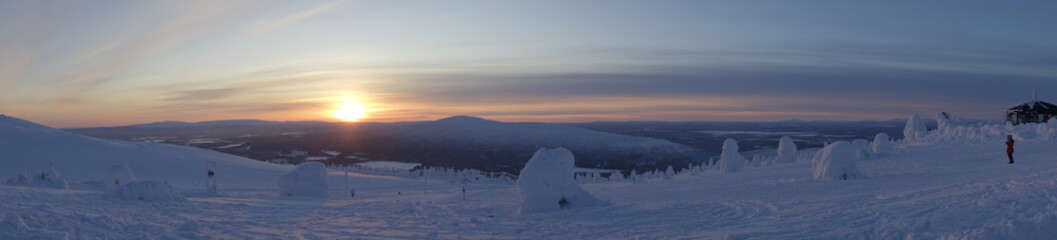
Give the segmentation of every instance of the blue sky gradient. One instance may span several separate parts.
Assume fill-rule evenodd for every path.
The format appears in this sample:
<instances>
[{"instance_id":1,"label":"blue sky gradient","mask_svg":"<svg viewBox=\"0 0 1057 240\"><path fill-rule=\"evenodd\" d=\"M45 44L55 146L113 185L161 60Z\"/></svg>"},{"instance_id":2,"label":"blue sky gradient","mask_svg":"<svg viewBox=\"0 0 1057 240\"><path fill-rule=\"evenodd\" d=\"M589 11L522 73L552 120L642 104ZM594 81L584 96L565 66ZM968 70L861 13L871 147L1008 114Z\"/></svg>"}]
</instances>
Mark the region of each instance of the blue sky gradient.
<instances>
[{"instance_id":1,"label":"blue sky gradient","mask_svg":"<svg viewBox=\"0 0 1057 240\"><path fill-rule=\"evenodd\" d=\"M371 110L365 121L418 121L454 115L472 115L507 121L668 120L766 121L791 119L886 120L916 113L930 116L942 111L969 118L998 119L1006 108L1030 99L1031 89L1038 89L1043 100L1057 98L1057 79L1057 3L1050 1L968 1L946 2L898 1L859 2L849 1L209 1L0 1L0 112L59 127L119 125L166 120L198 121L223 119L308 120L336 121L330 113L336 106L353 101Z\"/></svg>"}]
</instances>

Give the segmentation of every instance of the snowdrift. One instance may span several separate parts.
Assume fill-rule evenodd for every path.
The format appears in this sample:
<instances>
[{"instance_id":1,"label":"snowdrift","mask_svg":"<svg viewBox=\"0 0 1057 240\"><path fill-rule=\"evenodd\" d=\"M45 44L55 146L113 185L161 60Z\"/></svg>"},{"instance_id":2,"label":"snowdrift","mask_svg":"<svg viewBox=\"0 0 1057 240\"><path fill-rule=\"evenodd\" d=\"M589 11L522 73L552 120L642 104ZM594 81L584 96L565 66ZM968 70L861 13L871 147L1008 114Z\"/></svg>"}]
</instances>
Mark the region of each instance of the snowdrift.
<instances>
[{"instance_id":1,"label":"snowdrift","mask_svg":"<svg viewBox=\"0 0 1057 240\"><path fill-rule=\"evenodd\" d=\"M563 148L549 149L542 148L536 151L534 155L526 164L516 184L520 192L521 198L520 212L523 214L556 211L561 209L594 206L602 204L602 202L582 189L574 179L574 155L568 150Z\"/></svg>"}]
</instances>

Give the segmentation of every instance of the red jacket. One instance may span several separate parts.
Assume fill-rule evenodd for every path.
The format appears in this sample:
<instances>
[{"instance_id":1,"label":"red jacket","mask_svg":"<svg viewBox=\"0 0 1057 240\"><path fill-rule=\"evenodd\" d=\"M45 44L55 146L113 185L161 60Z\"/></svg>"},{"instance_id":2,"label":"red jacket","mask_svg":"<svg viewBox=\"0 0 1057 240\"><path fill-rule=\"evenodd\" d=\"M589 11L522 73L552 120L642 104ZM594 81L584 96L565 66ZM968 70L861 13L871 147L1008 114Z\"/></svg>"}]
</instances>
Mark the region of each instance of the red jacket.
<instances>
[{"instance_id":1,"label":"red jacket","mask_svg":"<svg viewBox=\"0 0 1057 240\"><path fill-rule=\"evenodd\" d=\"M1006 153L1013 153L1014 151L1014 142L1016 142L1011 140L1006 142L1007 147L1006 151L1008 152Z\"/></svg>"}]
</instances>

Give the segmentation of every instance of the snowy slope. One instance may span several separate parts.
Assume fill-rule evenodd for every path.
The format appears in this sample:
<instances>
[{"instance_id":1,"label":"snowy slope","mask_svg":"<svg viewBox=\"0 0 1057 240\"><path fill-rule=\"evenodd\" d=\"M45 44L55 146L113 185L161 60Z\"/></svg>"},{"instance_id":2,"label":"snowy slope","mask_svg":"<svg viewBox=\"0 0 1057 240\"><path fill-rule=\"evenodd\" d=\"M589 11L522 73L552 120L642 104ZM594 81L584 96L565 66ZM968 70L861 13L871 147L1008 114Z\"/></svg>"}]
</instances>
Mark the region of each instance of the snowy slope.
<instances>
[{"instance_id":1,"label":"snowy slope","mask_svg":"<svg viewBox=\"0 0 1057 240\"><path fill-rule=\"evenodd\" d=\"M509 185L468 185L465 199L461 194L461 185L440 183L423 192L424 183L395 179L379 182L402 194L383 191L367 192L354 198L292 199L230 189L220 197L189 197L187 201L161 202L127 202L103 200L99 191L40 189L0 185L0 239L109 238L217 239L236 238L299 239L815 239L1050 239L1057 234L1057 158L1054 126L1032 125L1013 127L1004 126L958 127L935 130L919 142L895 144L896 150L857 162L865 178L846 181L811 179L810 152L802 151L800 159L794 163L748 168L732 173L707 172L677 175L673 180L651 180L644 183L619 182L581 185L586 191L611 205L520 215L517 189ZM1006 164L1003 138L1008 132L1017 136L1017 164Z\"/></svg>"},{"instance_id":2,"label":"snowy slope","mask_svg":"<svg viewBox=\"0 0 1057 240\"><path fill-rule=\"evenodd\" d=\"M51 128L13 117L0 115L0 178L7 179L25 171L32 175L53 165L70 183L83 183L98 180L103 176L104 169L112 165L127 164L139 179L168 181L179 189L204 188L206 162L214 162L217 181L220 189L232 188L269 190L277 189L276 182L279 176L291 170L293 167L276 165L214 151L196 148L157 143L138 143L91 138ZM376 177L356 175L358 181L375 181Z\"/></svg>"}]
</instances>

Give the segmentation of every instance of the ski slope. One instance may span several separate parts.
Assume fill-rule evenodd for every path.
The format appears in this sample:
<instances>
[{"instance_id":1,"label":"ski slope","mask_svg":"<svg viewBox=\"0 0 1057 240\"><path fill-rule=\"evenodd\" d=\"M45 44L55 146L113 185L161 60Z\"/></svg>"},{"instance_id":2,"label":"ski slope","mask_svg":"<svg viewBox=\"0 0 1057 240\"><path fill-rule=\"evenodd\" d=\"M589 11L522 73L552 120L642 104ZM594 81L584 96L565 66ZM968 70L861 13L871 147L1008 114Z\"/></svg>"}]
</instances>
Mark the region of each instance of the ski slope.
<instances>
[{"instance_id":1,"label":"ski slope","mask_svg":"<svg viewBox=\"0 0 1057 240\"><path fill-rule=\"evenodd\" d=\"M803 151L795 163L746 168L736 172L709 171L676 175L672 180L653 179L642 183L620 182L581 185L587 192L611 204L543 213L519 214L520 198L514 185L469 184L464 198L459 184L388 177L354 176L351 184L359 190L353 199L341 196L341 176L331 172L331 196L327 199L277 197L276 178L291 168L258 164L242 158L177 146L142 146L137 143L103 141L35 127L15 127L9 117L1 123L0 171L8 177L24 165L36 169L51 161L73 186L72 190L0 185L0 239L116 238L121 239L230 239L253 238L276 239L1050 239L1057 234L1057 147L1048 125L1008 127L1000 126L954 127L936 130L918 141L896 143L895 150L856 162L866 178L846 181L814 180L811 175L810 151ZM188 198L184 201L147 202L104 200L101 191L80 183L93 180L97 163L104 165L128 160L139 178L156 178L173 182ZM220 180L220 195L200 194L178 174L162 174L182 163L193 169L201 164L190 160L209 157L230 167L225 172L247 178ZM1017 164L1006 164L1004 133L1017 136ZM6 145L22 142L23 138L37 138L43 152L28 144L13 148ZM162 168L152 167L151 160L164 163ZM78 154L99 154L107 157L82 156ZM122 159L127 155L140 160Z\"/></svg>"}]
</instances>

